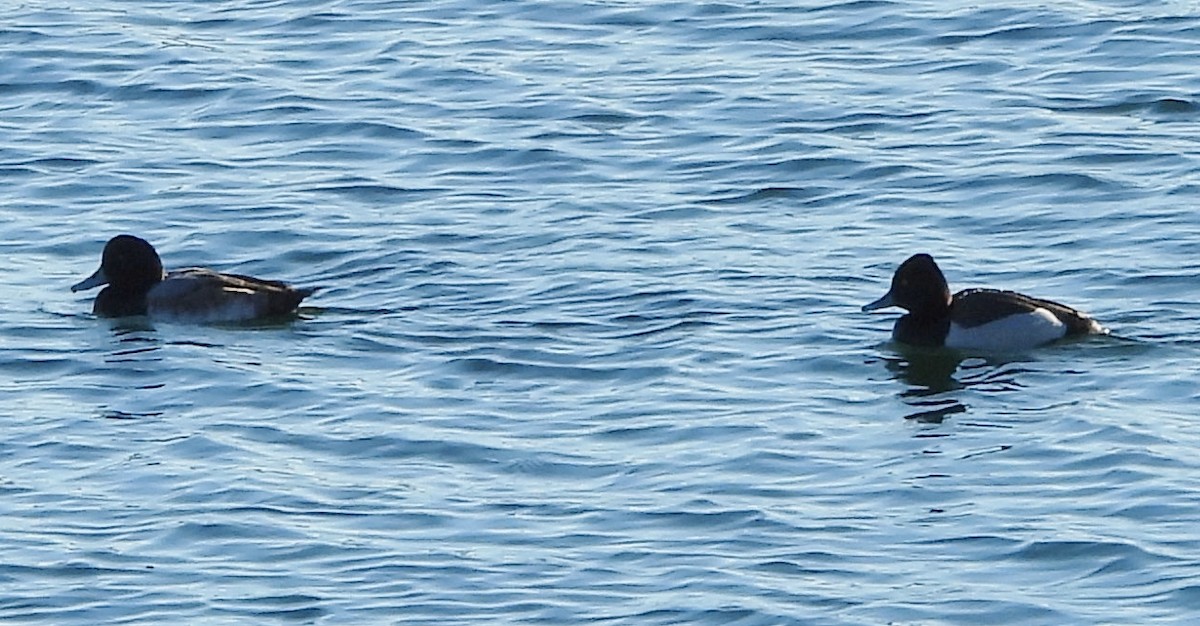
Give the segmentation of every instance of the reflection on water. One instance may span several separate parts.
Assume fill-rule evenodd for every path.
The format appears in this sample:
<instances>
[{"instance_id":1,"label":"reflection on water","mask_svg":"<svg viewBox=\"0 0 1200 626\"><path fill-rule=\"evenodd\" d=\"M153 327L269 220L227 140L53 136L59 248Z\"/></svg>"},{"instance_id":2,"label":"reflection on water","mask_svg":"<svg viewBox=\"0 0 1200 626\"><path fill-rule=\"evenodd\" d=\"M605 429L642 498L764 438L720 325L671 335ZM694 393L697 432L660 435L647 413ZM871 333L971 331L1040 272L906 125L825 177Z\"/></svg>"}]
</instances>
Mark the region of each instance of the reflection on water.
<instances>
[{"instance_id":1,"label":"reflection on water","mask_svg":"<svg viewBox=\"0 0 1200 626\"><path fill-rule=\"evenodd\" d=\"M116 363L136 361L157 360L162 357L156 353L161 349L162 341L153 333L153 328L140 321L145 318L123 318L113 324L112 331L118 345L105 359L110 363Z\"/></svg>"},{"instance_id":2,"label":"reflection on water","mask_svg":"<svg viewBox=\"0 0 1200 626\"><path fill-rule=\"evenodd\" d=\"M105 419L120 420L134 420L155 417L159 417L165 414L161 411L150 411L137 413L120 410L110 409L101 412L101 417Z\"/></svg>"},{"instance_id":3,"label":"reflection on water","mask_svg":"<svg viewBox=\"0 0 1200 626\"><path fill-rule=\"evenodd\" d=\"M1144 623L1197 614L1198 464L1195 264L1195 151L1187 149L1200 97L1166 88L1193 74L1199 19L1175 3L960 3L948 13L932 3L790 2L426 2L350 1L294 3L121 3L121 11L60 11L44 1L4 5L5 132L0 133L0 173L6 186L0 393L6 419L0 446L0 624L129 622L816 623ZM881 347L891 318L854 315L917 246L943 255L952 285L1013 287L1080 305L1143 346L1094 337L1004 360ZM120 231L161 241L170 267L200 265L326 287L294 320L212 326L95 318L90 300L66 288L96 267L98 246Z\"/></svg>"},{"instance_id":4,"label":"reflection on water","mask_svg":"<svg viewBox=\"0 0 1200 626\"><path fill-rule=\"evenodd\" d=\"M954 414L966 412L967 407L956 400L939 400L937 401L925 401L914 403L914 406L929 404L932 408L926 408L905 415L905 419L917 421L925 423L941 423L949 416Z\"/></svg>"},{"instance_id":5,"label":"reflection on water","mask_svg":"<svg viewBox=\"0 0 1200 626\"><path fill-rule=\"evenodd\" d=\"M963 358L961 354L951 350L903 347L897 357L891 358L885 357L885 364L895 377L909 386L901 395L906 398L917 397L928 397L962 388L963 384L956 379L955 375Z\"/></svg>"},{"instance_id":6,"label":"reflection on water","mask_svg":"<svg viewBox=\"0 0 1200 626\"><path fill-rule=\"evenodd\" d=\"M1016 364L1020 361L995 358L968 357L953 350L896 346L896 356L883 356L884 365L892 375L907 386L898 396L914 410L904 418L929 423L940 423L949 416L968 411L968 406L959 398L960 392L968 389L993 392L1019 390L1024 386L1016 380L1018 375L1029 370Z\"/></svg>"}]
</instances>

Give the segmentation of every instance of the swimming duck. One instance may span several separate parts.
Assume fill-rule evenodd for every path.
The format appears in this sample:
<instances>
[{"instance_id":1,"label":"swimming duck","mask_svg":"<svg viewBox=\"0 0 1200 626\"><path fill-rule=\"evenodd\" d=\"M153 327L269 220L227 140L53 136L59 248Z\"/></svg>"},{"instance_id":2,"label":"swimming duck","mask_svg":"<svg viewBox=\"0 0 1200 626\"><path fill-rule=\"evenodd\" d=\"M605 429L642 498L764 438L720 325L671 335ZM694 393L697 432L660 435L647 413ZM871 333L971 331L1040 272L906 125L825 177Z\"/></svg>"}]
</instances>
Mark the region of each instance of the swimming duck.
<instances>
[{"instance_id":1,"label":"swimming duck","mask_svg":"<svg viewBox=\"0 0 1200 626\"><path fill-rule=\"evenodd\" d=\"M119 235L109 240L103 250L100 268L88 278L72 286L72 293L108 284L95 298L93 314L106 317L146 315L158 319L199 323L244 321L286 315L294 312L302 300L313 293L315 289L298 289L281 282L234 274L225 274L202 268L193 268L164 272L159 255L149 242L131 235Z\"/></svg>"},{"instance_id":2,"label":"swimming duck","mask_svg":"<svg viewBox=\"0 0 1200 626\"><path fill-rule=\"evenodd\" d=\"M894 325L893 338L898 342L918 346L943 347L966 350L1003 351L1021 350L1048 343L1065 337L1108 333L1105 329L1089 315L1064 305L1014 292L991 289L966 289L952 296L943 273L929 254L916 254L900 265L893 277L890 289L883 297L861 308L865 312L895 306L909 311Z\"/></svg>"}]
</instances>

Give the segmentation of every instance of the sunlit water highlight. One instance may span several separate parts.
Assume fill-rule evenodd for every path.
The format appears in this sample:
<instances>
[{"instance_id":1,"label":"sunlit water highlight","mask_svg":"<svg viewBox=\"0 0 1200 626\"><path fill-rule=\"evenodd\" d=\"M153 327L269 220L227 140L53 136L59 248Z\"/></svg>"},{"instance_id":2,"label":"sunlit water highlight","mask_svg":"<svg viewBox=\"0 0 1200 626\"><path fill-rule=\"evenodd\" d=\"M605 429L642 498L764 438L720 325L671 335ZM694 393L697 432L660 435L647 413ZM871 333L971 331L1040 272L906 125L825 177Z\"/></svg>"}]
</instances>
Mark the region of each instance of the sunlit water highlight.
<instances>
[{"instance_id":1,"label":"sunlit water highlight","mask_svg":"<svg viewBox=\"0 0 1200 626\"><path fill-rule=\"evenodd\" d=\"M8 418L0 442L0 619L17 623L147 623L1112 624L1190 623L1200 614L1200 431L1197 427L1197 110L1200 19L1183 3L897 3L408 2L352 0L256 3L19 3L0 10L0 180L5 181L0 401ZM916 250L935 254L954 287L1001 286L1063 301L1099 317L1115 335L1002 358L904 352L887 341L893 316L857 312L884 292L895 265ZM169 266L207 266L322 288L288 324L194 326L94 319L89 300L67 288L94 269L105 239L129 231L153 241Z\"/></svg>"}]
</instances>

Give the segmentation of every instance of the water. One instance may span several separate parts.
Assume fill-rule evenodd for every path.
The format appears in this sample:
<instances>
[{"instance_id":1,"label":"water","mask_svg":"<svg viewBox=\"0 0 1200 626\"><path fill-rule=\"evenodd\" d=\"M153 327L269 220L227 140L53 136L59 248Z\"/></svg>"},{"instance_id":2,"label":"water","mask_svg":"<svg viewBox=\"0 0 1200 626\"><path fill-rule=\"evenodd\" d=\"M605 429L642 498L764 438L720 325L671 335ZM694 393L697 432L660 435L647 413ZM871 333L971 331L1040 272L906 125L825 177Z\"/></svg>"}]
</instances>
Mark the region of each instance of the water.
<instances>
[{"instance_id":1,"label":"water","mask_svg":"<svg viewBox=\"0 0 1200 626\"><path fill-rule=\"evenodd\" d=\"M1200 20L1187 3L915 3L414 2L350 0L258 3L22 3L0 9L0 180L4 180L0 392L6 425L0 440L0 620L17 623L142 623L1115 624L1190 623L1200 616L1200 430L1197 426L1198 147ZM885 291L893 268L914 251L934 252L955 288L997 285L1063 301L1098 316L1116 335L1008 357L953 359L907 354L886 342L894 316L857 312ZM124 231L153 241L169 266L202 265L322 287L298 320L281 326L215 327L101 321L69 286L95 269L104 240Z\"/></svg>"}]
</instances>

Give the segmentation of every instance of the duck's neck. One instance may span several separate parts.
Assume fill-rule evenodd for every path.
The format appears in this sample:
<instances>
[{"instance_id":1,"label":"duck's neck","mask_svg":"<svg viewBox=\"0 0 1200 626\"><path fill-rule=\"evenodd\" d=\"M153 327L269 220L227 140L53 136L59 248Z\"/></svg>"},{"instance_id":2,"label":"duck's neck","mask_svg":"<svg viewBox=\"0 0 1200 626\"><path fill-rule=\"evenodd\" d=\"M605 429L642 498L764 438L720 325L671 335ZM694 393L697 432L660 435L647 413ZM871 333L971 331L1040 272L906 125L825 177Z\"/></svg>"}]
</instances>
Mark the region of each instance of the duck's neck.
<instances>
[{"instance_id":1,"label":"duck's neck","mask_svg":"<svg viewBox=\"0 0 1200 626\"><path fill-rule=\"evenodd\" d=\"M145 315L147 311L146 296L146 291L133 292L115 289L112 285L101 290L94 303L93 312L98 315L102 314L113 317L122 317L140 315Z\"/></svg>"},{"instance_id":2,"label":"duck's neck","mask_svg":"<svg viewBox=\"0 0 1200 626\"><path fill-rule=\"evenodd\" d=\"M950 318L948 311L930 313L926 311L909 313L899 318L894 326L893 337L898 339L903 337L907 343L924 346L940 346L948 333L950 324Z\"/></svg>"}]
</instances>

